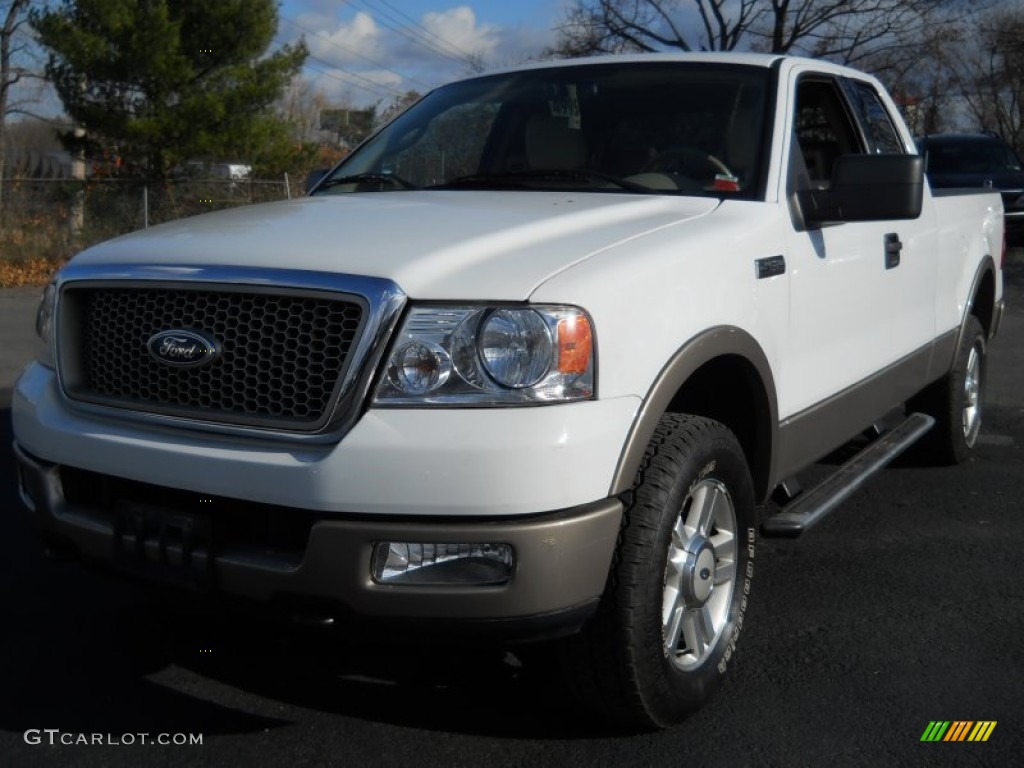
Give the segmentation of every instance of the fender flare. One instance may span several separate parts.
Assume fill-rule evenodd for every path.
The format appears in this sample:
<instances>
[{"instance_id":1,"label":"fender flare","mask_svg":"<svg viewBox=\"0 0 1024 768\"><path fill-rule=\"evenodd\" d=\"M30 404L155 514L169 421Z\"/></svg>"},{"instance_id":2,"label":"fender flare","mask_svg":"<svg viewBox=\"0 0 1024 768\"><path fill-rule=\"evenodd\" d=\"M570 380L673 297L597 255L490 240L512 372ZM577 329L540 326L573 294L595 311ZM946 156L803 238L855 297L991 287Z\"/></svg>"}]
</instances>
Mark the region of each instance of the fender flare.
<instances>
[{"instance_id":1,"label":"fender flare","mask_svg":"<svg viewBox=\"0 0 1024 768\"><path fill-rule=\"evenodd\" d=\"M757 372L768 406L768 438L766 471L760 479L752 466L751 470L759 495L765 495L771 489L778 436L778 404L774 379L767 357L757 340L743 329L730 326L717 326L703 332L687 341L673 356L659 373L644 399L625 442L613 477L609 495L619 495L633 487L635 477L649 442L662 415L666 412L674 397L695 372L711 361L724 356L740 357Z\"/></svg>"},{"instance_id":2,"label":"fender flare","mask_svg":"<svg viewBox=\"0 0 1024 768\"><path fill-rule=\"evenodd\" d=\"M959 348L966 330L967 322L973 313L975 301L983 281L988 274L995 280L995 262L991 255L985 255L978 266L971 284L965 303L965 307L957 333L954 353ZM996 307L989 308L991 314L992 321L986 331L989 340L991 340L995 326Z\"/></svg>"}]
</instances>

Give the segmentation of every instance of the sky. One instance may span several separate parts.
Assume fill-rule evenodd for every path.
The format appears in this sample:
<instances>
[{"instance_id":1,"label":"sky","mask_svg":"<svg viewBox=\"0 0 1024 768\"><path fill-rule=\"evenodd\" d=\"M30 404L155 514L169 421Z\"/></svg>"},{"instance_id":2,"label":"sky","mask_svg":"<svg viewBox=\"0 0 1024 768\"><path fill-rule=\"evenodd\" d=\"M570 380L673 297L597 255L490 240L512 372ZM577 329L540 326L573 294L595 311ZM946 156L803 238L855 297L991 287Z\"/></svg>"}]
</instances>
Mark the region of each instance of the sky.
<instances>
[{"instance_id":1,"label":"sky","mask_svg":"<svg viewBox=\"0 0 1024 768\"><path fill-rule=\"evenodd\" d=\"M388 102L409 90L423 92L471 72L471 60L477 59L488 69L521 63L555 42L554 28L564 17L564 0L313 0L281 0L277 44L294 42L304 37L310 52L303 74L307 80L335 106L356 107Z\"/></svg>"}]
</instances>

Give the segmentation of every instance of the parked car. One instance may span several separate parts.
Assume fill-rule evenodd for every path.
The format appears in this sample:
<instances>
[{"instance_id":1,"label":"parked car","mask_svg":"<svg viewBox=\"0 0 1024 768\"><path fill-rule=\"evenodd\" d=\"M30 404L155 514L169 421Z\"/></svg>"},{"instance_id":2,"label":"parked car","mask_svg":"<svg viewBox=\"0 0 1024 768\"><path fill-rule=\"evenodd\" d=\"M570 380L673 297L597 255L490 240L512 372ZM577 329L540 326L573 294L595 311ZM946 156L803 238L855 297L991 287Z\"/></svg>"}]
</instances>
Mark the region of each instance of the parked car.
<instances>
[{"instance_id":1,"label":"parked car","mask_svg":"<svg viewBox=\"0 0 1024 768\"><path fill-rule=\"evenodd\" d=\"M223 162L190 161L185 164L174 169L173 174L178 177L199 180L233 181L247 181L251 175L252 167L246 164Z\"/></svg>"},{"instance_id":2,"label":"parked car","mask_svg":"<svg viewBox=\"0 0 1024 768\"><path fill-rule=\"evenodd\" d=\"M1011 147L994 133L974 134L940 134L925 136L917 141L919 149L926 159L926 172L933 189L984 187L1000 191L1005 211L1007 244L1014 246L1024 246L1024 165Z\"/></svg>"}]
</instances>

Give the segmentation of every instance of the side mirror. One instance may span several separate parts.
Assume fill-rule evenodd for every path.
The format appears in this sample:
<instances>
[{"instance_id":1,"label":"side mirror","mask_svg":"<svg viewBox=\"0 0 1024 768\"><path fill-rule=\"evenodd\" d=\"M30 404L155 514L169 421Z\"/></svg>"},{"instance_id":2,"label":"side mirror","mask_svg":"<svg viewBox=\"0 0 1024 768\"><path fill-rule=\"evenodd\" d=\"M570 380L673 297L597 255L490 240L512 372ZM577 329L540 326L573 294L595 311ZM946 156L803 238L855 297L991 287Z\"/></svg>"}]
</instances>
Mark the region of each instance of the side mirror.
<instances>
[{"instance_id":1,"label":"side mirror","mask_svg":"<svg viewBox=\"0 0 1024 768\"><path fill-rule=\"evenodd\" d=\"M305 180L305 193L308 195L325 176L326 176L330 169L324 168L311 171L307 176Z\"/></svg>"},{"instance_id":2,"label":"side mirror","mask_svg":"<svg viewBox=\"0 0 1024 768\"><path fill-rule=\"evenodd\" d=\"M893 154L889 155L842 155L834 163L830 188L823 190L801 190L797 195L803 219L808 226L832 222L846 222L917 219L922 211L924 180L924 161L920 155Z\"/></svg>"}]
</instances>

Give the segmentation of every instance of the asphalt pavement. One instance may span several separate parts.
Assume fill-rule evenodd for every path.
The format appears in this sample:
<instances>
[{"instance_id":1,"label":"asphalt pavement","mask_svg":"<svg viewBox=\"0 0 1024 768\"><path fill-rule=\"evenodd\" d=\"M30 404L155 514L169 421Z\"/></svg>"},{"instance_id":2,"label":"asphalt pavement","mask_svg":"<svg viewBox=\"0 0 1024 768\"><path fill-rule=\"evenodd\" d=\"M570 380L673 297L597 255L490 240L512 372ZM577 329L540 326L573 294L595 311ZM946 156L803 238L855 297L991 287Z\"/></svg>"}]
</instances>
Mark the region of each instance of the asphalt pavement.
<instances>
[{"instance_id":1,"label":"asphalt pavement","mask_svg":"<svg viewBox=\"0 0 1024 768\"><path fill-rule=\"evenodd\" d=\"M394 647L367 647L206 609L184 611L153 602L138 586L42 557L18 500L10 450L9 386L33 349L31 333L37 289L0 293L0 766L181 766L190 765L375 766L1017 766L1024 751L1024 590L1021 574L1024 531L1024 259L1008 273L1009 311L1000 337L992 344L984 431L975 457L958 468L929 468L906 460L882 472L838 511L798 542L761 541L748 618L726 682L716 699L682 725L659 734L616 734L581 711L543 660L494 652L428 648L415 634L396 638ZM995 721L986 743L920 741L933 721Z\"/></svg>"}]
</instances>

